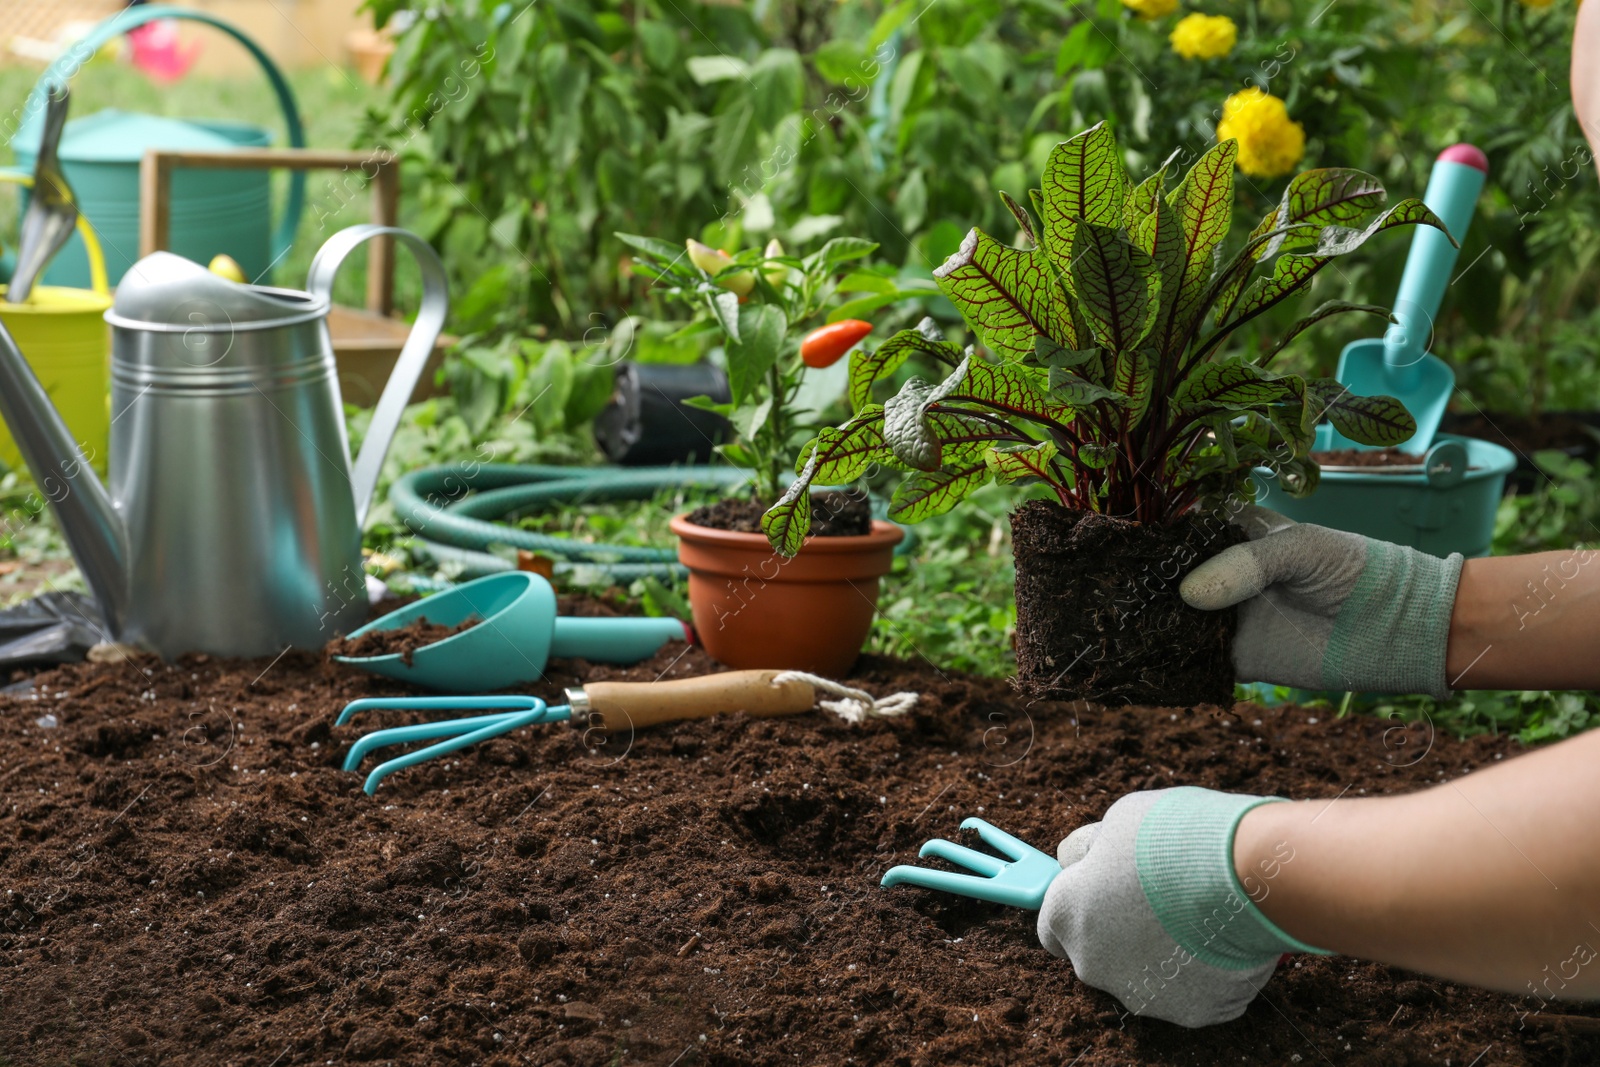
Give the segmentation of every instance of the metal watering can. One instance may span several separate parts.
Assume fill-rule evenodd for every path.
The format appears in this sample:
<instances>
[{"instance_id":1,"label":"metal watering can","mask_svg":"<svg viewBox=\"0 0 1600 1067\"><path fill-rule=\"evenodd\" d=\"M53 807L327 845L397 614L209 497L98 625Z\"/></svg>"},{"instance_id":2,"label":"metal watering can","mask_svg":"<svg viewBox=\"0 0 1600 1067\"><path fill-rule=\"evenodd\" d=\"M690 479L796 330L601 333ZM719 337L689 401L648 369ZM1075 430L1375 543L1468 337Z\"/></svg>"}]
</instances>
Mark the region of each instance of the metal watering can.
<instances>
[{"instance_id":1,"label":"metal watering can","mask_svg":"<svg viewBox=\"0 0 1600 1067\"><path fill-rule=\"evenodd\" d=\"M291 646L312 648L365 622L368 602L360 552L361 532L388 445L446 318L448 302L443 266L430 246L406 230L367 224L340 230L321 248L311 264L306 291L237 284L171 252L155 252L132 265L105 317L113 329L109 487L103 487L10 335L0 324L0 411L99 603L112 638L172 657L190 651L242 657L280 654ZM327 319L336 272L348 255L365 241L384 234L409 247L418 262L424 285L422 304L352 467Z\"/></svg>"}]
</instances>

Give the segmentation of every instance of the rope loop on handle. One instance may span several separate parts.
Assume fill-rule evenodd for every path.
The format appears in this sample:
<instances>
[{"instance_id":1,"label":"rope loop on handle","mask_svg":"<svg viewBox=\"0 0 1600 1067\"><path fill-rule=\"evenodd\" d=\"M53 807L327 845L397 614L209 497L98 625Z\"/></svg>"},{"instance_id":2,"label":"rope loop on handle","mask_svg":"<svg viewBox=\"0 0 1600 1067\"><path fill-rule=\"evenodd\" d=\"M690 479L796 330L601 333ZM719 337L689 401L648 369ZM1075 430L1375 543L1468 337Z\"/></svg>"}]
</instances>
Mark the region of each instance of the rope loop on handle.
<instances>
[{"instance_id":1,"label":"rope loop on handle","mask_svg":"<svg viewBox=\"0 0 1600 1067\"><path fill-rule=\"evenodd\" d=\"M830 695L839 698L834 700L818 700L819 706L837 715L849 724L858 725L870 718L896 717L910 712L920 698L920 693L900 692L880 699L863 690L850 687L836 681L802 671L784 671L771 679L776 686L789 681L800 681L812 686L817 693Z\"/></svg>"}]
</instances>

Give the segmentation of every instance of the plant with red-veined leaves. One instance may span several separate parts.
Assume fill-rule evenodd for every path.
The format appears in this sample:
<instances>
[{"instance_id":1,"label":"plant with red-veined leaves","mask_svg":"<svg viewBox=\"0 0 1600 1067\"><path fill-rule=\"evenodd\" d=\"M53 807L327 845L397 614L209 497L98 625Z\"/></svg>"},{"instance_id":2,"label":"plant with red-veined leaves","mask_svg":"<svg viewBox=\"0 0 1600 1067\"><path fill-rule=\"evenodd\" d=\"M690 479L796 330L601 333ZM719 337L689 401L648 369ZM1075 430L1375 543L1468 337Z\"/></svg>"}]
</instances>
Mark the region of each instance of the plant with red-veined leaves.
<instances>
[{"instance_id":1,"label":"plant with red-veined leaves","mask_svg":"<svg viewBox=\"0 0 1600 1067\"><path fill-rule=\"evenodd\" d=\"M1165 188L1177 154L1138 186L1128 178L1112 132L1103 123L1056 146L1031 197L1034 214L1002 193L1029 247L1014 249L975 228L934 276L974 330L985 350L946 343L929 320L851 358L848 392L856 416L807 443L796 466L799 476L762 520L772 545L788 555L798 551L808 531L810 485L850 483L876 464L906 472L891 501L890 518L913 523L948 510L986 482L1034 479L1047 485L1065 507L1151 523L1171 523L1194 506L1240 493L1255 466L1272 466L1286 490L1301 496L1315 488L1319 471L1310 456L1315 425L1326 418L1347 438L1368 445L1395 445L1415 432L1415 419L1391 396L1353 396L1334 380L1274 373L1268 368L1279 351L1305 329L1336 314L1353 311L1391 318L1386 308L1336 301L1324 303L1285 332L1274 349L1252 359L1223 354L1236 329L1306 289L1322 267L1381 232L1409 224L1444 225L1419 199L1405 199L1384 211L1386 193L1376 177L1353 169L1312 169L1290 180L1281 200L1231 257L1219 254L1231 222L1236 144L1225 140L1204 153L1169 193ZM885 404L872 403L872 386L914 356L949 370L941 383L912 377Z\"/></svg>"}]
</instances>

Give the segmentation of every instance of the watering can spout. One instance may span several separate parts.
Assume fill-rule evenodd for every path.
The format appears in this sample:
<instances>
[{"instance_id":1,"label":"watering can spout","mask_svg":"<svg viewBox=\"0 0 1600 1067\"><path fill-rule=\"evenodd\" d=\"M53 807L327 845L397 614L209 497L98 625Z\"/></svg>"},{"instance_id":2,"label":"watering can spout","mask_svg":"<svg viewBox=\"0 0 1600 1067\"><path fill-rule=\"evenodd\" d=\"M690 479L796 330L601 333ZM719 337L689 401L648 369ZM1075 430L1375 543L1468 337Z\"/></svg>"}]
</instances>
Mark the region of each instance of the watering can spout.
<instances>
[{"instance_id":1,"label":"watering can spout","mask_svg":"<svg viewBox=\"0 0 1600 1067\"><path fill-rule=\"evenodd\" d=\"M44 507L40 496L51 504L78 566L99 604L109 630L108 639L120 634L128 598L126 533L110 496L91 468L93 456L85 453L66 426L4 324L0 322L0 412L37 486L37 493L28 506L34 510Z\"/></svg>"}]
</instances>

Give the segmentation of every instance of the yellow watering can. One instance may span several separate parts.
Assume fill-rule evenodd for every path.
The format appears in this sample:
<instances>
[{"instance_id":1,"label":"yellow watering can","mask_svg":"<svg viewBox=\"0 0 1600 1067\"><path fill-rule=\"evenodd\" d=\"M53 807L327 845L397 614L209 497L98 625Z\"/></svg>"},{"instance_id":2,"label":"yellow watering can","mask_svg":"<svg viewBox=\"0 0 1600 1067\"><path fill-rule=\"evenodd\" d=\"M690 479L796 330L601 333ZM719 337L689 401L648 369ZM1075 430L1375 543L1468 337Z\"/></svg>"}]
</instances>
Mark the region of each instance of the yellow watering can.
<instances>
[{"instance_id":1,"label":"yellow watering can","mask_svg":"<svg viewBox=\"0 0 1600 1067\"><path fill-rule=\"evenodd\" d=\"M112 304L103 252L94 231L80 213L76 223L88 254L92 289L35 285L24 304L0 303L0 320L11 334L87 458L96 467L104 471L110 424L109 372L110 328L103 316ZM0 422L0 460L14 470L24 470L22 458L12 438ZM31 176L0 171L0 182L32 186Z\"/></svg>"}]
</instances>

